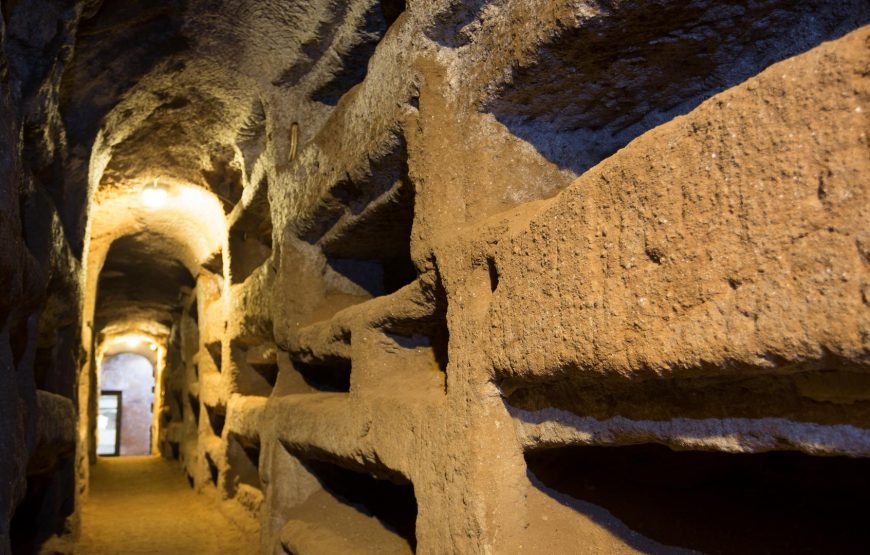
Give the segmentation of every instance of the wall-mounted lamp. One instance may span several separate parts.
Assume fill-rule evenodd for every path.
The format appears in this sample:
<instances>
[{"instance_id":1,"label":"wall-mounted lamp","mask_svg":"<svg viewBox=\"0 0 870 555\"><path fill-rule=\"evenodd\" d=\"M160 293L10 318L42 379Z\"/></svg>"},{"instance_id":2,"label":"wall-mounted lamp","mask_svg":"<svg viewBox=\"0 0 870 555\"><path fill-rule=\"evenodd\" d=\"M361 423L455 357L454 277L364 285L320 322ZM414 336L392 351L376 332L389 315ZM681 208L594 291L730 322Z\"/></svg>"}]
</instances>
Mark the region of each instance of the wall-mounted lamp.
<instances>
[{"instance_id":1,"label":"wall-mounted lamp","mask_svg":"<svg viewBox=\"0 0 870 555\"><path fill-rule=\"evenodd\" d=\"M141 192L141 195L143 204L149 208L156 209L162 207L167 200L168 194L167 190L159 186L156 178L154 181L144 186Z\"/></svg>"}]
</instances>

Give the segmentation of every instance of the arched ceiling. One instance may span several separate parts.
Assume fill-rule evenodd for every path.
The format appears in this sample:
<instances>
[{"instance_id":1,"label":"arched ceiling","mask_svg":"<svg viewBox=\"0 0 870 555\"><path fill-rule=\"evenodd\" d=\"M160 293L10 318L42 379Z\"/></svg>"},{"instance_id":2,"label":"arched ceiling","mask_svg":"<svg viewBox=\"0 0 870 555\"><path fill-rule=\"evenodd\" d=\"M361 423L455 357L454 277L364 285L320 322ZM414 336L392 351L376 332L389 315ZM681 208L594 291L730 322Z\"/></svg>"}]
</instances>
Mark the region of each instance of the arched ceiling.
<instances>
[{"instance_id":1,"label":"arched ceiling","mask_svg":"<svg viewBox=\"0 0 870 555\"><path fill-rule=\"evenodd\" d=\"M97 300L95 320L97 329L102 329L107 323L120 318L141 321L154 321L170 326L172 313L182 300L179 296L179 287L186 287L188 291L196 284L189 271L174 255L173 250L178 246L153 232L146 232L120 237L112 243L98 281Z\"/></svg>"},{"instance_id":2,"label":"arched ceiling","mask_svg":"<svg viewBox=\"0 0 870 555\"><path fill-rule=\"evenodd\" d=\"M167 183L160 185L168 194L162 206L150 208L144 201L141 190L117 190L102 197L92 208L87 274L86 314L94 314L93 330L101 331L110 326L123 331L140 331L162 335L148 328L153 325L170 327L172 313L179 309L183 301L182 292L192 289L202 264L223 248L226 237L226 223L222 202L214 195L200 187Z\"/></svg>"},{"instance_id":3,"label":"arched ceiling","mask_svg":"<svg viewBox=\"0 0 870 555\"><path fill-rule=\"evenodd\" d=\"M103 0L85 12L79 28L75 50L63 80L61 101L72 143L93 149L85 154L98 165L91 164L91 191L129 186L145 175L177 180L211 189L232 201L238 200L238 190L250 177L252 161L262 150L269 128L287 128L288 122L299 121L303 141L314 134L334 107L336 96L363 78L368 55L388 26L380 0L359 0L344 2L258 0L193 2L133 0ZM280 147L287 138L270 137ZM365 50L358 60L347 54ZM354 67L341 67L351 61Z\"/></svg>"},{"instance_id":4,"label":"arched ceiling","mask_svg":"<svg viewBox=\"0 0 870 555\"><path fill-rule=\"evenodd\" d=\"M73 189L88 190L83 209L73 206L63 221L75 249L78 236L87 237L83 250L86 257L85 314L95 315L94 332L108 326L123 329L165 319L177 306L179 289L190 286L202 263L220 249L226 238L226 216L255 178L257 159L270 161L261 167L278 167L288 158L290 123L298 123L300 144L315 134L331 113L339 97L364 77L368 58L403 4L394 0L352 0L345 2L298 0L212 0L200 3L181 0L69 0L70 21L76 18L77 28L61 78L57 112L62 115L69 155L66 169ZM168 203L157 211L141 205L141 188L156 180L171 193Z\"/></svg>"}]
</instances>

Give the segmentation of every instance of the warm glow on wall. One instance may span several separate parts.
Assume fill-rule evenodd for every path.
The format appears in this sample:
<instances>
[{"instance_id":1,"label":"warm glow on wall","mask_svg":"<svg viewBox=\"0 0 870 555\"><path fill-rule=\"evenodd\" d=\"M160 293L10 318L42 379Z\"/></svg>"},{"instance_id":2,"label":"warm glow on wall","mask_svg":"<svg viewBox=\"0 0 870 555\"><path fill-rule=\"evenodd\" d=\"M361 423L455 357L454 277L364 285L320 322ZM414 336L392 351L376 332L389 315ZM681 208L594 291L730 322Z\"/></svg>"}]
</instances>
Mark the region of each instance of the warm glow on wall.
<instances>
[{"instance_id":1,"label":"warm glow on wall","mask_svg":"<svg viewBox=\"0 0 870 555\"><path fill-rule=\"evenodd\" d=\"M158 349L158 345L148 336L135 334L137 335L128 335L117 337L107 341L107 346L114 346L114 349L117 349L117 345L123 345L126 349L137 350L142 348L146 348L152 351L156 351Z\"/></svg>"},{"instance_id":2,"label":"warm glow on wall","mask_svg":"<svg viewBox=\"0 0 870 555\"><path fill-rule=\"evenodd\" d=\"M146 207L154 209L160 208L165 204L168 197L168 193L167 190L159 186L156 178L153 182L143 187L141 194L142 202Z\"/></svg>"}]
</instances>

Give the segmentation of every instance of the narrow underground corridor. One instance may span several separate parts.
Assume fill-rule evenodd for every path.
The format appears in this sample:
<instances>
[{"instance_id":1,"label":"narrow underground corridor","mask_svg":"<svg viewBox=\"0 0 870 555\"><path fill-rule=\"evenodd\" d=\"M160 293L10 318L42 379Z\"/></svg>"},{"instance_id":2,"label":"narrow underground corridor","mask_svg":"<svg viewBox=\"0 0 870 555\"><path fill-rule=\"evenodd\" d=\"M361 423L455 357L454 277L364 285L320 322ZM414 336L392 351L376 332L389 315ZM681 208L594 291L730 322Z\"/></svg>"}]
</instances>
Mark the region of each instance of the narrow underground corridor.
<instances>
[{"instance_id":1,"label":"narrow underground corridor","mask_svg":"<svg viewBox=\"0 0 870 555\"><path fill-rule=\"evenodd\" d=\"M2 0L0 34L0 555L176 554L723 554L866 553L870 534L862 519L870 486L870 155L870 4L866 0L662 1L452 0Z\"/></svg>"},{"instance_id":2,"label":"narrow underground corridor","mask_svg":"<svg viewBox=\"0 0 870 555\"><path fill-rule=\"evenodd\" d=\"M81 536L76 545L76 553L103 555L122 553L139 554L162 553L258 553L257 522L241 509L224 506L220 510L204 496L196 493L176 466L157 454L152 455L153 404L156 378L162 362L160 347L145 337L129 335L107 343L102 353L100 365L100 396L97 413L97 464L91 467L88 500L83 504Z\"/></svg>"},{"instance_id":3,"label":"narrow underground corridor","mask_svg":"<svg viewBox=\"0 0 870 555\"><path fill-rule=\"evenodd\" d=\"M225 553L252 554L258 552L257 530L240 514L235 521L217 510L206 499L189 488L183 476L174 465L160 456L128 456L101 459L92 469L89 498L82 508L82 530L76 549L77 553L98 555L131 554L144 554Z\"/></svg>"}]
</instances>

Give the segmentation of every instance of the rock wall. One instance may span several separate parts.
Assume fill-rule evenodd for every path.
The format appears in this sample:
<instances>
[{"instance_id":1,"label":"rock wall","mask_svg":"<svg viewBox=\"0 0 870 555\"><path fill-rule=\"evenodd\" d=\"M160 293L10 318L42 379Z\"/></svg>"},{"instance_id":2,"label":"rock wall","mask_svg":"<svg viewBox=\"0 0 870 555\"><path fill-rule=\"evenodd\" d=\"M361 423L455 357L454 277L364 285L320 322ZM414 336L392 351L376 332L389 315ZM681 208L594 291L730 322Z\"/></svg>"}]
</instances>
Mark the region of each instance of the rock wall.
<instances>
[{"instance_id":1,"label":"rock wall","mask_svg":"<svg viewBox=\"0 0 870 555\"><path fill-rule=\"evenodd\" d=\"M181 452L192 479L259 514L264 553L394 552L465 553L623 552L854 549L866 540L851 512L867 489L867 320L866 283L868 39L866 6L759 3L750 6L666 3L570 6L551 2L494 2L440 7L415 2L394 21L371 54L364 78L332 104L317 98L324 85L291 80L291 90L332 109L323 120L313 112L265 102L266 140L253 151L238 143L250 169L241 200L229 215L228 272L222 279L226 306L216 310L197 287L196 310L178 324L187 372L176 399L187 433L176 432L164 452ZM306 68L347 61L345 50L316 50L342 30L303 44L320 57ZM802 488L812 491L799 510L789 500ZM811 506L841 507L818 520Z\"/></svg>"},{"instance_id":2,"label":"rock wall","mask_svg":"<svg viewBox=\"0 0 870 555\"><path fill-rule=\"evenodd\" d=\"M80 270L84 191L76 191L61 169L68 160L65 130L57 118L59 82L67 59L64 52L73 35L78 13L70 3L57 3L36 13L24 3L17 12L3 2L0 43L0 265L0 425L0 553L30 553L52 536L67 534L75 528L76 480L76 454L75 401L80 349L79 275Z\"/></svg>"},{"instance_id":3,"label":"rock wall","mask_svg":"<svg viewBox=\"0 0 870 555\"><path fill-rule=\"evenodd\" d=\"M22 0L5 4L2 124L2 188L3 331L3 450L2 533L13 513L34 523L27 549L76 524L71 462L64 415L78 409L78 490L86 492L96 381L95 354L108 340L134 331L165 347L155 434L161 455L177 460L193 486L245 527L257 518L263 553L407 553L851 552L867 544L862 505L869 492L868 230L870 9L866 2L710 1L413 0L55 3ZM25 510L28 460L39 462L42 513ZM163 188L169 201L160 210L141 206L144 187ZM65 445L47 456L36 446Z\"/></svg>"}]
</instances>

